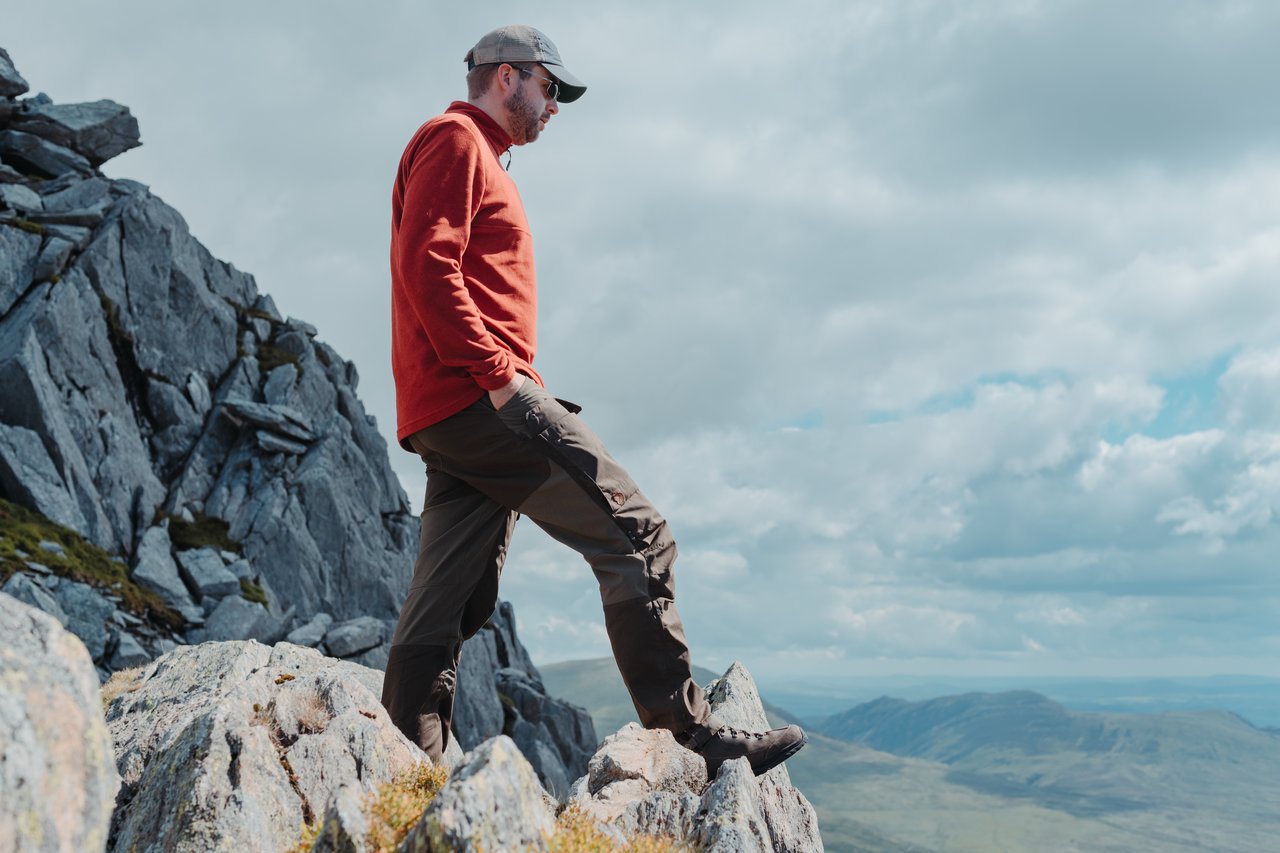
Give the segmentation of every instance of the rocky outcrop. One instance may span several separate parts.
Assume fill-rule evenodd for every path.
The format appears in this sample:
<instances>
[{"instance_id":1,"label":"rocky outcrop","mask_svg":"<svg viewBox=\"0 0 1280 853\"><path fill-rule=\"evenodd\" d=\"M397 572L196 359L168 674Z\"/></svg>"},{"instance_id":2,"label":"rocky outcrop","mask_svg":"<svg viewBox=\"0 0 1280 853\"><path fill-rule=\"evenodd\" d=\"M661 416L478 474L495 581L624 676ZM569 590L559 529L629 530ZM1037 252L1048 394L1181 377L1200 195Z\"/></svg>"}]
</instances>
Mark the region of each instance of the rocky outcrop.
<instances>
[{"instance_id":1,"label":"rocky outcrop","mask_svg":"<svg viewBox=\"0 0 1280 853\"><path fill-rule=\"evenodd\" d=\"M343 784L360 793L370 792L425 758L391 723L379 701L382 672L320 655L318 651L284 643L270 648L250 641L182 646L124 680L106 712L123 785L112 826L112 850L286 849L296 841L304 823L314 823Z\"/></svg>"},{"instance_id":2,"label":"rocky outcrop","mask_svg":"<svg viewBox=\"0 0 1280 853\"><path fill-rule=\"evenodd\" d=\"M619 836L641 832L667 834L708 851L790 851L806 853L823 849L815 811L802 794L792 786L784 764L756 779L744 758L725 763L712 781L707 779L705 764L692 753L679 746L667 731L645 731L633 722L605 740L590 763L588 774L576 782L570 800ZM754 681L744 667L735 663L723 676L705 687L712 710L726 724L758 732L769 727Z\"/></svg>"},{"instance_id":3,"label":"rocky outcrop","mask_svg":"<svg viewBox=\"0 0 1280 853\"><path fill-rule=\"evenodd\" d=\"M5 496L82 535L129 564L137 582L158 592L185 620L185 628L152 636L130 631L130 644L152 658L172 643L209 639L280 638L323 617L331 626L320 641L332 653L380 665L416 553L416 521L389 465L385 442L356 396L357 373L303 321L283 317L250 276L215 258L190 234L181 216L138 182L107 179L97 169L104 161L140 143L137 124L126 108L109 101L60 105L41 95L15 101L27 88L6 53L0 61L0 310L0 488ZM104 675L111 670L114 642L89 645ZM266 607L245 607L242 580L263 593ZM214 542L178 537L174 526L219 533Z\"/></svg>"},{"instance_id":4,"label":"rocky outcrop","mask_svg":"<svg viewBox=\"0 0 1280 853\"><path fill-rule=\"evenodd\" d=\"M367 797L427 757L395 729L378 702L383 673L288 643L271 649L254 642L231 642L179 648L135 673L116 675L107 715L123 785L112 827L112 850L287 849L307 824L320 827L314 850L367 851ZM709 781L703 759L682 747L666 731L645 731L632 724L608 738L590 759L585 774L570 785L572 802L608 837L621 844L640 833L666 835L700 849L722 851L813 851L823 849L812 807L779 773L755 779L744 759L728 763ZM401 851L547 849L560 807L525 748L498 732L462 751L454 740L445 758L452 774L400 846ZM737 665L707 689L717 715L755 727L766 723L750 674Z\"/></svg>"},{"instance_id":5,"label":"rocky outcrop","mask_svg":"<svg viewBox=\"0 0 1280 853\"><path fill-rule=\"evenodd\" d=\"M0 593L0 708L0 849L30 851L88 851L104 849L118 782L111 741L102 717L96 674L85 646L47 614ZM3 79L3 57L0 57L0 75Z\"/></svg>"}]
</instances>

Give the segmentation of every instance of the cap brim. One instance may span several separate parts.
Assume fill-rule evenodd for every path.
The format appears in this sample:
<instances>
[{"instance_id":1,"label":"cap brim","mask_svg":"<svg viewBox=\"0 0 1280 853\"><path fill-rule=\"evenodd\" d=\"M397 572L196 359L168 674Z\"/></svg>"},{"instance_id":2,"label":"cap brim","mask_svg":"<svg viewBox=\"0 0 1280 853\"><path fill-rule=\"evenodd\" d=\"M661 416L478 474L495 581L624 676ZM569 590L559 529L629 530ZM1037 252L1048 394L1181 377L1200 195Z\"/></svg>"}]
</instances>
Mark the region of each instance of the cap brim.
<instances>
[{"instance_id":1,"label":"cap brim","mask_svg":"<svg viewBox=\"0 0 1280 853\"><path fill-rule=\"evenodd\" d=\"M549 64L544 61L541 63L560 85L561 90L556 100L560 103L568 103L578 100L586 91L588 87L561 65Z\"/></svg>"}]
</instances>

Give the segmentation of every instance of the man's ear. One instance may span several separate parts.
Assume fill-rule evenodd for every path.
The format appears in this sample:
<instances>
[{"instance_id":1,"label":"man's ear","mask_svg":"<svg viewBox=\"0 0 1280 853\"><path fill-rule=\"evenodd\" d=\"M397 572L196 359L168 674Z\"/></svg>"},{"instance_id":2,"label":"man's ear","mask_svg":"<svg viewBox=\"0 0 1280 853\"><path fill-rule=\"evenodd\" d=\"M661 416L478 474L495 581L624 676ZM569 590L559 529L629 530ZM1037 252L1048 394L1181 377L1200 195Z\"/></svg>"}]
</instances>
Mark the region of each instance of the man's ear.
<instances>
[{"instance_id":1,"label":"man's ear","mask_svg":"<svg viewBox=\"0 0 1280 853\"><path fill-rule=\"evenodd\" d=\"M503 63L499 68L494 78L495 82L498 85L500 93L505 96L511 92L519 82L519 71L509 64Z\"/></svg>"}]
</instances>

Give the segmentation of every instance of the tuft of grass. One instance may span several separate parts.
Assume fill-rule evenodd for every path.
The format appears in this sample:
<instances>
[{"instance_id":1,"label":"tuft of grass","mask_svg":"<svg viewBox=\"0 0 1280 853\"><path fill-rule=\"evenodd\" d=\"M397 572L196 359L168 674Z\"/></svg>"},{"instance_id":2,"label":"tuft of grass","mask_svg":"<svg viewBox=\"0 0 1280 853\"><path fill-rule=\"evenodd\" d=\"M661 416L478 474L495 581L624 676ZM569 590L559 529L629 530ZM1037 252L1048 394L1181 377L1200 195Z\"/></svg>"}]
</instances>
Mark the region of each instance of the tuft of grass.
<instances>
[{"instance_id":1,"label":"tuft of grass","mask_svg":"<svg viewBox=\"0 0 1280 853\"><path fill-rule=\"evenodd\" d=\"M241 595L244 599L261 605L264 609L268 609L268 601L266 593L263 587L257 581L246 578L241 578L239 582L240 583Z\"/></svg>"},{"instance_id":2,"label":"tuft of grass","mask_svg":"<svg viewBox=\"0 0 1280 853\"><path fill-rule=\"evenodd\" d=\"M18 228L27 232L43 236L46 234L46 229L42 224L18 217L12 224Z\"/></svg>"},{"instance_id":3,"label":"tuft of grass","mask_svg":"<svg viewBox=\"0 0 1280 853\"><path fill-rule=\"evenodd\" d=\"M229 523L221 519L200 514L195 516L193 521L188 522L179 516L168 516L170 539L176 549L185 550L208 547L240 554L243 546L229 536Z\"/></svg>"},{"instance_id":4,"label":"tuft of grass","mask_svg":"<svg viewBox=\"0 0 1280 853\"><path fill-rule=\"evenodd\" d=\"M120 598L123 606L131 612L171 630L181 629L185 623L183 617L165 604L155 592L137 584L129 577L126 565L76 532L53 522L39 514L4 499L0 499L0 584L17 572L30 572L27 561L38 562L60 577L88 584ZM63 547L62 555L38 547L41 541L55 542Z\"/></svg>"},{"instance_id":5,"label":"tuft of grass","mask_svg":"<svg viewBox=\"0 0 1280 853\"><path fill-rule=\"evenodd\" d=\"M366 849L370 853L394 853L412 828L420 820L425 809L447 782L449 768L421 763L397 777L392 782L381 784L376 791L366 795L364 799L364 811L369 831ZM312 824L304 824L299 841L287 853L307 853L314 845L322 826L319 820Z\"/></svg>"},{"instance_id":6,"label":"tuft of grass","mask_svg":"<svg viewBox=\"0 0 1280 853\"><path fill-rule=\"evenodd\" d=\"M102 707L105 713L113 699L124 693L136 691L142 686L141 676L144 668L139 666L116 671L111 676L100 688L100 695Z\"/></svg>"},{"instance_id":7,"label":"tuft of grass","mask_svg":"<svg viewBox=\"0 0 1280 853\"><path fill-rule=\"evenodd\" d=\"M376 793L367 799L365 812L369 822L369 849L375 853L393 853L422 815L426 808L447 782L448 768L421 763L393 781L380 786Z\"/></svg>"},{"instance_id":8,"label":"tuft of grass","mask_svg":"<svg viewBox=\"0 0 1280 853\"><path fill-rule=\"evenodd\" d=\"M576 804L572 803L561 812L557 819L555 833L549 840L549 853L696 853L694 848L667 837L640 835L630 838L621 848L612 838L601 831L594 820Z\"/></svg>"}]
</instances>

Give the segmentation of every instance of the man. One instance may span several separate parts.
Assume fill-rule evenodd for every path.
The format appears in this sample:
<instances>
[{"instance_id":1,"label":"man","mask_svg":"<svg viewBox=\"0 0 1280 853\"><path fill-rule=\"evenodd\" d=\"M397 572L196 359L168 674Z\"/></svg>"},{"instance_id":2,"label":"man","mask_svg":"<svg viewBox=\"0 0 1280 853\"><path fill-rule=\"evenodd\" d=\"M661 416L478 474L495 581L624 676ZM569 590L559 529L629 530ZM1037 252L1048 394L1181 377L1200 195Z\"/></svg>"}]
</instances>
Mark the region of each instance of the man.
<instances>
[{"instance_id":1,"label":"man","mask_svg":"<svg viewBox=\"0 0 1280 853\"><path fill-rule=\"evenodd\" d=\"M580 99L587 88L564 67L554 43L530 26L508 26L485 35L467 55L468 102L457 102L418 129L402 156L394 186L391 248L393 352L400 444L423 458L428 475L418 560L391 648L382 700L398 727L438 763L447 744L462 642L481 628L495 609L500 573L518 512L585 557L599 582L607 629L616 660L643 726L669 728L681 743L703 755L712 776L725 760L746 756L758 775L786 759L805 743L805 734L795 725L756 734L722 726L691 677L689 652L674 601L672 565L677 552L666 523L578 415L579 407L549 395L535 368L536 287L531 239L518 191L499 160L511 147L535 141L564 104Z\"/></svg>"}]
</instances>

